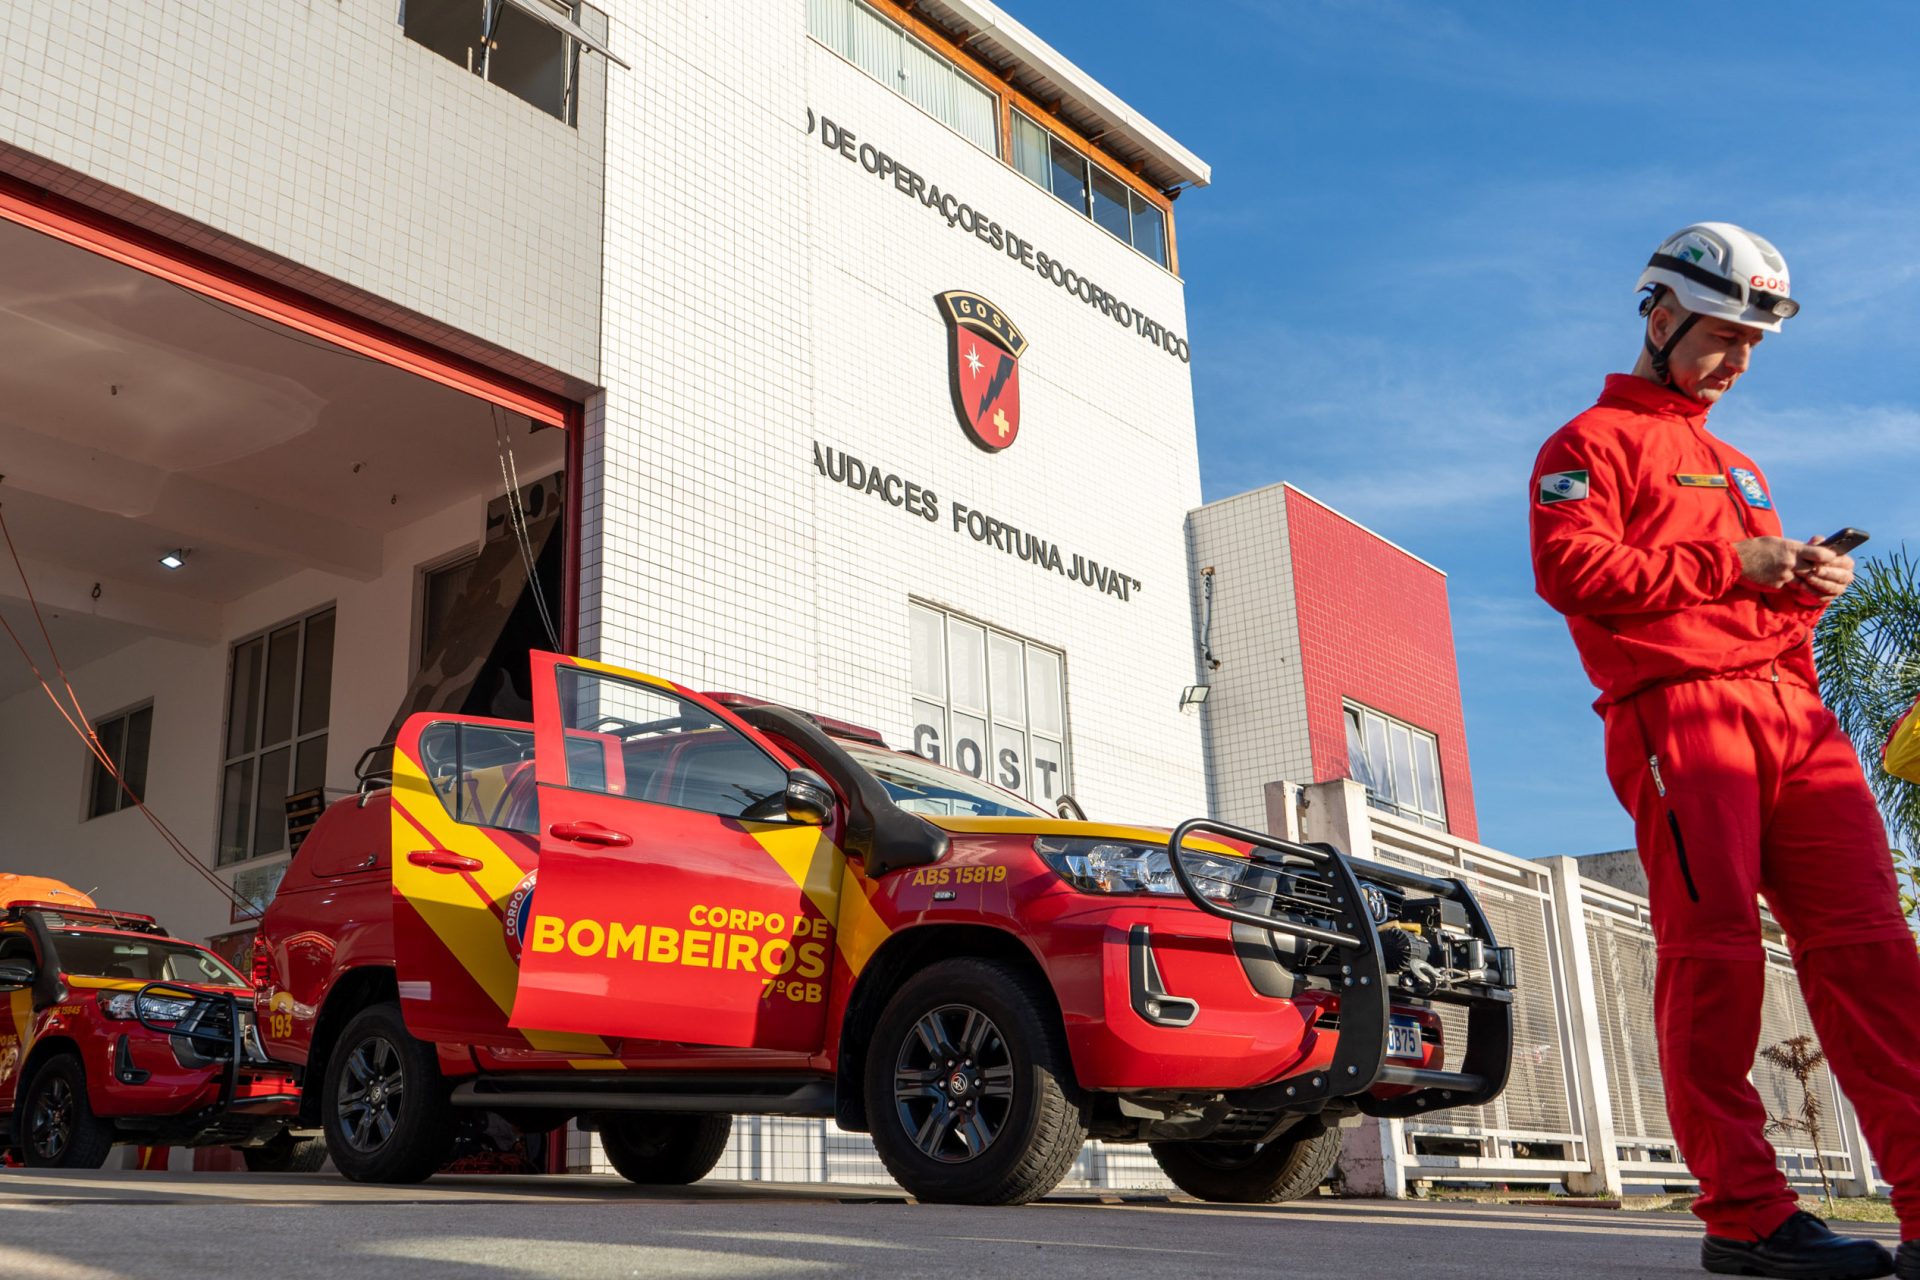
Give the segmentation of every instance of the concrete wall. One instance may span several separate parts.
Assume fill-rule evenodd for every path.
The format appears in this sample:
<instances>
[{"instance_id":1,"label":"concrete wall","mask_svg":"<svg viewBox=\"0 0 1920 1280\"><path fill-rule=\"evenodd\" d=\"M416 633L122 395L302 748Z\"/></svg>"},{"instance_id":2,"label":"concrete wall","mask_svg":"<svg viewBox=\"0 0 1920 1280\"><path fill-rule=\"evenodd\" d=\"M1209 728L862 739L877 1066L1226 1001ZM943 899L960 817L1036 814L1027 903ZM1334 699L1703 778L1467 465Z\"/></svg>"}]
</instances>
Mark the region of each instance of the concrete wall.
<instances>
[{"instance_id":1,"label":"concrete wall","mask_svg":"<svg viewBox=\"0 0 1920 1280\"><path fill-rule=\"evenodd\" d=\"M557 120L403 36L399 0L166 0L28 0L0 6L0 144L8 144L234 239L588 382L597 382L600 287L599 243L607 63L583 56L578 128Z\"/></svg>"},{"instance_id":2,"label":"concrete wall","mask_svg":"<svg viewBox=\"0 0 1920 1280\"><path fill-rule=\"evenodd\" d=\"M587 651L705 688L735 689L793 701L910 739L908 600L918 596L1065 652L1074 792L1098 816L1179 819L1205 805L1198 722L1176 710L1193 668L1182 520L1200 496L1188 365L822 142L822 117L868 142L1177 332L1186 330L1182 283L807 36L804 0L742 6L614 5L615 30L631 30L635 70L610 84L606 399L591 416L586 471ZM964 436L949 398L949 338L933 295L974 289L1005 310L1031 343L1021 363L1022 426L1012 447L989 455ZM1139 580L1128 601L1099 593L952 528L954 501L1049 539ZM937 491L941 518L932 523L817 473L816 442Z\"/></svg>"},{"instance_id":3,"label":"concrete wall","mask_svg":"<svg viewBox=\"0 0 1920 1280\"><path fill-rule=\"evenodd\" d=\"M0 704L0 811L7 819L0 869L59 877L96 894L101 902L156 915L178 935L200 938L232 929L227 901L177 860L138 811L127 810L82 822L89 756L36 687ZM385 570L367 583L313 572L299 574L220 609L220 633L235 639L332 603L336 609L336 637L328 750L327 786L350 789L355 759L382 736L411 676L417 568L480 541L485 505L478 495L396 532L385 540ZM211 865L216 842L230 647L147 638L69 673L85 709L96 719L151 698L155 710L146 803L185 843ZM285 862L280 855L221 869L226 874Z\"/></svg>"}]
</instances>

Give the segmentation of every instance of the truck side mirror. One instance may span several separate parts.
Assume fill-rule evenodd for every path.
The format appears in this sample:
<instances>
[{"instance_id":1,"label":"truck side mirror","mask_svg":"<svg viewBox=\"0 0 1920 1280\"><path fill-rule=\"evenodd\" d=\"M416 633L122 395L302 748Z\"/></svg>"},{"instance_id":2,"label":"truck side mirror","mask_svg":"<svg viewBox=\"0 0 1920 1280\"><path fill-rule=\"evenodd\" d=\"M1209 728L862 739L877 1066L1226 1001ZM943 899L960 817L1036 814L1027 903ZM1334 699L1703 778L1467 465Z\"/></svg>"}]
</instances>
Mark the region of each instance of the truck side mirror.
<instances>
[{"instance_id":1,"label":"truck side mirror","mask_svg":"<svg viewBox=\"0 0 1920 1280\"><path fill-rule=\"evenodd\" d=\"M29 961L0 961L0 989L21 988L31 986L36 978L36 967Z\"/></svg>"},{"instance_id":2,"label":"truck side mirror","mask_svg":"<svg viewBox=\"0 0 1920 1280\"><path fill-rule=\"evenodd\" d=\"M807 769L790 770L784 795L786 819L790 822L806 825L825 826L832 820L835 804L834 794L829 784L817 774Z\"/></svg>"}]
</instances>

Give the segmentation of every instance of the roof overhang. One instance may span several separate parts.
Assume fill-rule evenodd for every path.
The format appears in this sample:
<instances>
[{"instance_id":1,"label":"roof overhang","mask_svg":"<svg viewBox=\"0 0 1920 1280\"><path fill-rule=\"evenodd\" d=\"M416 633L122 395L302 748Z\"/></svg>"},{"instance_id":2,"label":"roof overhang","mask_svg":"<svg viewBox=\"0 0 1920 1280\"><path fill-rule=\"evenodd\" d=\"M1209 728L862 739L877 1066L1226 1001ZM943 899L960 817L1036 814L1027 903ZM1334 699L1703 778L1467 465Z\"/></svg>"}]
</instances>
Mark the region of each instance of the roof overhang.
<instances>
[{"instance_id":1,"label":"roof overhang","mask_svg":"<svg viewBox=\"0 0 1920 1280\"><path fill-rule=\"evenodd\" d=\"M1042 104L1056 104L1058 116L1124 162L1139 169L1142 177L1163 191L1186 185L1203 186L1210 184L1210 166L989 0L923 0L912 8L915 15L943 30L972 56L991 67L1016 88Z\"/></svg>"}]
</instances>

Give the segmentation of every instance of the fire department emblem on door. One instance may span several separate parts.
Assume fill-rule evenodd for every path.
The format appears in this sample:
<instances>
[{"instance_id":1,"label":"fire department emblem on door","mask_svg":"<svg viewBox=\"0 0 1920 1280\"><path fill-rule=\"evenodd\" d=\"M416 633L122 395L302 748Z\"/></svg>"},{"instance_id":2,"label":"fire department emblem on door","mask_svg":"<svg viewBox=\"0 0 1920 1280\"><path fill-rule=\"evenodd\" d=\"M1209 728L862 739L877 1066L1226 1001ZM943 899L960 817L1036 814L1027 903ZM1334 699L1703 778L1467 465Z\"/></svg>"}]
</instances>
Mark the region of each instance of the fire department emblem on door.
<instances>
[{"instance_id":1,"label":"fire department emblem on door","mask_svg":"<svg viewBox=\"0 0 1920 1280\"><path fill-rule=\"evenodd\" d=\"M955 411L963 428L978 447L996 453L1010 445L1018 435L1020 419L1019 386L1019 361L1028 344L1016 325L996 306L976 293L956 289L935 295L950 332L950 383Z\"/></svg>"}]
</instances>

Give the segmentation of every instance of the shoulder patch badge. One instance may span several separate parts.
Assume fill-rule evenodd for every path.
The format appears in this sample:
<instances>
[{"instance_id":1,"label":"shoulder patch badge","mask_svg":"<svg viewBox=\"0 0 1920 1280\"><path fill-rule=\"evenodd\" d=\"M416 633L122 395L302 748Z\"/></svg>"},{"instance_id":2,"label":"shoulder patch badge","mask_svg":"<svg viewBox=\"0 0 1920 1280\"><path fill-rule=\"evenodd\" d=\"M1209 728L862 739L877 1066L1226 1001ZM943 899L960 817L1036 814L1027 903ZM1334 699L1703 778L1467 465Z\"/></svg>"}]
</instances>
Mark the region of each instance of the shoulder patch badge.
<instances>
[{"instance_id":1,"label":"shoulder patch badge","mask_svg":"<svg viewBox=\"0 0 1920 1280\"><path fill-rule=\"evenodd\" d=\"M1771 498L1758 476L1752 471L1746 468L1734 467L1729 472L1734 485L1748 506L1759 509L1772 509L1773 505Z\"/></svg>"},{"instance_id":2,"label":"shoulder patch badge","mask_svg":"<svg viewBox=\"0 0 1920 1280\"><path fill-rule=\"evenodd\" d=\"M1729 487L1728 477L1720 474L1701 474L1679 473L1672 478L1679 485L1685 487L1698 487L1724 489Z\"/></svg>"},{"instance_id":3,"label":"shoulder patch badge","mask_svg":"<svg viewBox=\"0 0 1920 1280\"><path fill-rule=\"evenodd\" d=\"M1583 469L1545 474L1539 481L1537 500L1542 506L1588 498L1589 491L1589 471Z\"/></svg>"}]
</instances>

